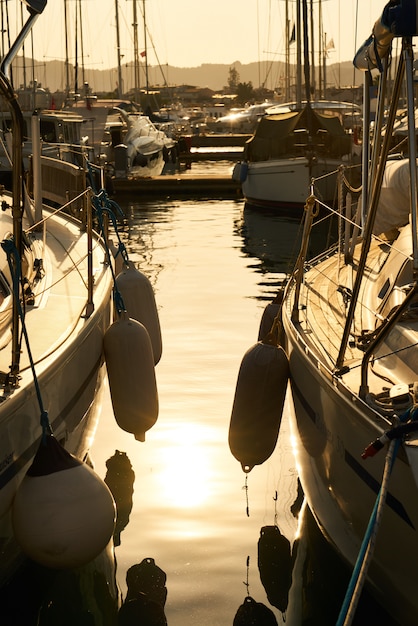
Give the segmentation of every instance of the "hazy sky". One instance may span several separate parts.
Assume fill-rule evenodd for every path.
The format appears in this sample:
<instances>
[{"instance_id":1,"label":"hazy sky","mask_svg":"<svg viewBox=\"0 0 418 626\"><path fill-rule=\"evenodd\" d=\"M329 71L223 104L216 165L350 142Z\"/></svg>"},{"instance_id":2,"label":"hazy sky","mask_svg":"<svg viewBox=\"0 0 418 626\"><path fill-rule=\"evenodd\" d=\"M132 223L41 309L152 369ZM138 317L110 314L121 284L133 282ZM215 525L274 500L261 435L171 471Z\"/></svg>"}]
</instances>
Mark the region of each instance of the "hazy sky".
<instances>
[{"instance_id":1,"label":"hazy sky","mask_svg":"<svg viewBox=\"0 0 418 626\"><path fill-rule=\"evenodd\" d=\"M184 67L194 67L204 63L219 63L232 64L237 60L246 63L262 60L284 58L285 0L145 0L145 8L148 30L148 61L152 66L157 64ZM84 66L100 69L115 66L117 61L116 47L115 0L68 0L69 44L70 62L75 56L75 7L81 8L82 49L79 37L78 55L84 54ZM329 54L330 62L352 59L356 48L370 34L374 21L379 17L386 2L382 0L322 0L323 23L327 41L333 40L335 47ZM64 0L48 0L47 7L35 25L33 43L37 59L65 58L64 29ZM118 0L122 62L133 60L133 0ZM137 0L139 51L144 49L143 0ZM290 20L294 17L294 3L289 0ZM356 36L356 11L358 11L358 27ZM10 5L18 0L11 0ZM318 0L313 5L318 7Z\"/></svg>"}]
</instances>

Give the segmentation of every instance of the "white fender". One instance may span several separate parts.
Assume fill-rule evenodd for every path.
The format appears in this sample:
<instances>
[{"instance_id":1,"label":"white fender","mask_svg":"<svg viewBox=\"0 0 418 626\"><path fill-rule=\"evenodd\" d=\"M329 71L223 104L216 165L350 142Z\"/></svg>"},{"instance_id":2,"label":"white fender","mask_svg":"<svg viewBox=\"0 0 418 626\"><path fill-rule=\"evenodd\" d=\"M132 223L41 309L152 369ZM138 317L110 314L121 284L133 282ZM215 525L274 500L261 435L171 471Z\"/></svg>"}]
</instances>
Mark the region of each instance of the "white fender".
<instances>
[{"instance_id":1,"label":"white fender","mask_svg":"<svg viewBox=\"0 0 418 626\"><path fill-rule=\"evenodd\" d=\"M159 362L162 352L162 344L160 324L153 288L148 278L142 273L130 262L129 267L122 270L116 277L116 286L122 297L126 309L130 318L135 319L145 326L150 336L155 364Z\"/></svg>"},{"instance_id":2,"label":"white fender","mask_svg":"<svg viewBox=\"0 0 418 626\"><path fill-rule=\"evenodd\" d=\"M123 430L134 434L137 440L145 441L145 431L152 427L158 418L158 397L155 374L153 353L150 337L144 325L128 316L126 312L107 329L104 338L104 349L113 409L116 421Z\"/></svg>"},{"instance_id":3,"label":"white fender","mask_svg":"<svg viewBox=\"0 0 418 626\"><path fill-rule=\"evenodd\" d=\"M115 521L115 506L110 490L91 468L68 453L52 436L48 436L45 443L41 443L33 463L16 492L12 510L12 520L15 537L24 552L31 558L42 565L57 569L75 568L86 564L98 556L107 546L113 534Z\"/></svg>"}]
</instances>

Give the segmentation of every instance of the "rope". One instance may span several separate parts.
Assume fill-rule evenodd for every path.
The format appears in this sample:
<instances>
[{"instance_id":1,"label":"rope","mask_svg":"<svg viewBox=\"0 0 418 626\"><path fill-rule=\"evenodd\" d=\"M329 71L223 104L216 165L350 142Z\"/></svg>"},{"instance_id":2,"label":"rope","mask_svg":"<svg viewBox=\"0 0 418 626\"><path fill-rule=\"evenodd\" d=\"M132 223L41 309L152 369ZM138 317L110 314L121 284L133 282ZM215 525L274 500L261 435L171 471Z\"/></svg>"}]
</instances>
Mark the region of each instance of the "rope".
<instances>
[{"instance_id":1,"label":"rope","mask_svg":"<svg viewBox=\"0 0 418 626\"><path fill-rule=\"evenodd\" d=\"M386 456L383 476L381 485L358 556L356 562L338 618L335 626L351 626L355 613L365 582L369 566L371 562L374 551L376 540L382 517L388 489L389 480L401 441L401 437L391 440ZM400 421L404 422L410 414L409 408L405 413L400 416Z\"/></svg>"},{"instance_id":2,"label":"rope","mask_svg":"<svg viewBox=\"0 0 418 626\"><path fill-rule=\"evenodd\" d=\"M120 237L117 224L115 211L123 216L123 212L117 203L109 198L106 191L103 189L93 196L92 202L95 209L98 221L99 229L104 241L107 256L110 269L111 269L114 287L113 286L114 301L115 307L118 314L126 310L121 293L117 290L116 278L112 262L111 255L106 234L106 230L104 227L104 215L107 215L111 221L118 241L118 250L114 258L121 254L124 265L129 266L129 260L127 250Z\"/></svg>"},{"instance_id":3,"label":"rope","mask_svg":"<svg viewBox=\"0 0 418 626\"><path fill-rule=\"evenodd\" d=\"M6 253L9 267L12 276L14 297L17 304L18 311L22 326L22 330L25 340L34 380L35 389L41 413L40 422L42 429L42 439L45 440L46 436L52 434L52 429L50 425L47 412L44 408L40 389L36 373L28 335L25 322L25 318L20 300L20 290L19 290L21 271L21 265L18 251L11 239L0 242L2 247ZM12 262L12 256L14 260L14 266Z\"/></svg>"}]
</instances>

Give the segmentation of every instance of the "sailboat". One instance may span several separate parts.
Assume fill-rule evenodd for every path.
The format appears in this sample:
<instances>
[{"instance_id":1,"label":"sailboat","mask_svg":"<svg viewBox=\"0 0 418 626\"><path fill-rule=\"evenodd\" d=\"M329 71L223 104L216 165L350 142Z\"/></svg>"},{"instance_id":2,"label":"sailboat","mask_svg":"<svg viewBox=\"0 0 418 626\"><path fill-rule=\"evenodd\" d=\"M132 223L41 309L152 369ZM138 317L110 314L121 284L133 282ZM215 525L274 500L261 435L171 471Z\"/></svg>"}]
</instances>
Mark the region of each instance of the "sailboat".
<instances>
[{"instance_id":1,"label":"sailboat","mask_svg":"<svg viewBox=\"0 0 418 626\"><path fill-rule=\"evenodd\" d=\"M114 505L110 493L86 462L98 419L100 391L105 372L103 353L103 338L112 316L112 274L103 240L93 231L91 192L84 186L74 204L65 200L66 183L60 176L60 170L67 168L83 173L77 166L59 161L53 179L57 195L60 190L65 208L48 209L42 202L41 169L35 165L33 196L23 192L22 142L23 134L23 117L10 80L10 65L33 24L45 7L46 0L26 0L30 17L2 62L0 72L0 93L8 104L12 123L13 151L13 170L12 193L1 192L0 242L0 584L4 585L14 574L27 556L51 567L68 567L68 547L74 567L95 557L107 545L112 535L114 522ZM83 507L88 501L103 514L103 523L96 524ZM94 550L79 554L85 537ZM104 495L105 509L95 500L99 492ZM40 157L40 140L33 143L33 151ZM74 214L86 216L83 223L69 214L74 207ZM92 488L85 501L81 493L89 484ZM71 527L74 522L82 529L82 536ZM81 525L78 515L87 514Z\"/></svg>"},{"instance_id":2,"label":"sailboat","mask_svg":"<svg viewBox=\"0 0 418 626\"><path fill-rule=\"evenodd\" d=\"M258 123L254 134L245 145L243 161L236 165L233 174L233 179L241 182L243 195L248 204L255 207L278 209L289 209L292 213L303 208L313 178L316 182L316 191L324 202L330 203L334 200L336 193L336 174L341 163L352 156L352 135L348 134L344 127L344 116L353 112L354 106L349 103L326 101L311 101L310 67L309 58L307 24L307 1L302 0L303 12L305 87L305 101L298 98L296 102L268 109ZM301 93L301 75L298 71L297 93ZM300 0L297 1L298 23L300 23ZM326 176L331 172L336 172L333 177ZM300 36L297 40L299 52L300 44Z\"/></svg>"},{"instance_id":3,"label":"sailboat","mask_svg":"<svg viewBox=\"0 0 418 626\"><path fill-rule=\"evenodd\" d=\"M416 24L417 0L388 3L373 27L372 34L355 56L355 67L364 70L366 94L372 71L379 70L379 99L372 148L364 160L362 193L356 214L350 210L350 193L346 197L346 213L341 215L340 239L336 245L312 260L306 261L307 242L314 229L313 214L317 200L313 194L307 204L304 237L298 261L284 291L280 318L284 332L283 342L289 361L291 397L291 424L301 482L308 504L324 534L354 569L336 626L351 624L363 587L367 587L396 622L406 626L414 626L417 621L416 564L418 560L418 365L417 357L418 327L417 307L418 297L417 180L413 42L418 33ZM401 91L405 88L407 95L408 125L408 158L391 161L387 158ZM395 37L401 39L402 47L390 101L385 133L381 132L392 43ZM369 137L370 118L367 114L369 102L364 100L364 137ZM404 170L402 176L391 176L400 169ZM401 178L403 183L397 188L394 183ZM382 210L389 209L382 220Z\"/></svg>"}]
</instances>

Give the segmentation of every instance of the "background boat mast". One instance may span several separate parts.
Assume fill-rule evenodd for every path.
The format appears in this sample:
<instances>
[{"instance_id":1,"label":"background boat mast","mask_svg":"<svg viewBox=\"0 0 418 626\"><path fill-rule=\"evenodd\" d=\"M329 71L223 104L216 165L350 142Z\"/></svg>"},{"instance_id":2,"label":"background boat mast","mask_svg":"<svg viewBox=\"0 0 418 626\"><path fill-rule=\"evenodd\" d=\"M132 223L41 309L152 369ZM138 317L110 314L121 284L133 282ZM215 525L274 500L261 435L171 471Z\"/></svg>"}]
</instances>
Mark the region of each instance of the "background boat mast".
<instances>
[{"instance_id":1,"label":"background boat mast","mask_svg":"<svg viewBox=\"0 0 418 626\"><path fill-rule=\"evenodd\" d=\"M138 38L138 30L137 7L137 0L133 0L133 24L134 46L134 101L138 103L140 102L140 96L139 92L140 86L140 75L139 77L140 69L139 61Z\"/></svg>"},{"instance_id":2,"label":"background boat mast","mask_svg":"<svg viewBox=\"0 0 418 626\"><path fill-rule=\"evenodd\" d=\"M118 98L122 98L122 91L123 93L122 84L121 58L120 36L119 19L119 15L118 0L115 0L115 11L116 29L117 51L118 80L117 83L117 94Z\"/></svg>"}]
</instances>

